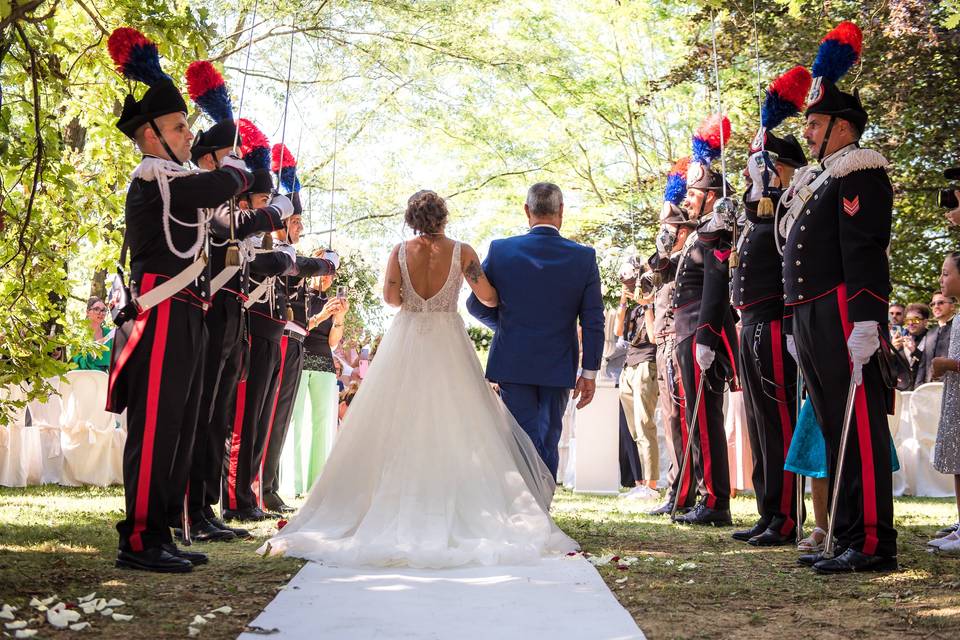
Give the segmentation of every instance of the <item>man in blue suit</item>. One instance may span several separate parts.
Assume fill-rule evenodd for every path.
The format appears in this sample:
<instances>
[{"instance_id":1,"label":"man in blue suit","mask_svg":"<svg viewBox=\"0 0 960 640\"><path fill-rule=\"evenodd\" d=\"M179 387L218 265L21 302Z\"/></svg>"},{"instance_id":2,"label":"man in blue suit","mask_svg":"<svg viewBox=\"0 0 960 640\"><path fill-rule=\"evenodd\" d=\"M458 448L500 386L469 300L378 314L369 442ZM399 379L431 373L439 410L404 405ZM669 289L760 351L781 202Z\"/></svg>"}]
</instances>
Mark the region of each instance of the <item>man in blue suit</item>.
<instances>
[{"instance_id":1,"label":"man in blue suit","mask_svg":"<svg viewBox=\"0 0 960 640\"><path fill-rule=\"evenodd\" d=\"M503 401L534 444L544 462L556 478L559 461L558 445L562 429L562 419L572 388L579 408L586 406L594 396L604 341L604 319L599 272L594 249L573 242L559 235L563 219L563 198L559 187L550 183L538 183L530 187L524 208L531 228L526 235L493 241L482 267L486 276L498 291L500 302L497 308L486 307L472 294L466 305L471 314L495 332L487 364L486 378L499 384ZM582 333L582 364L577 329L578 318Z\"/></svg>"}]
</instances>

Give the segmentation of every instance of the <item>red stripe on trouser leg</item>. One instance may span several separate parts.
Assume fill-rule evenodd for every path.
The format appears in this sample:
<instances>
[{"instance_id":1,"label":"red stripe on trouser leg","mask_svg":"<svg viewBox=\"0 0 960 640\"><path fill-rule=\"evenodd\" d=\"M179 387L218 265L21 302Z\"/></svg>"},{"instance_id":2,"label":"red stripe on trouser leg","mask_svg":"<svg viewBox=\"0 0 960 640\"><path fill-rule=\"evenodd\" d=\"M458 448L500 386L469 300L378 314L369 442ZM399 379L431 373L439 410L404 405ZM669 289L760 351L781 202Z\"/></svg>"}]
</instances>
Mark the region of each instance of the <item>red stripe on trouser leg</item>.
<instances>
[{"instance_id":1,"label":"red stripe on trouser leg","mask_svg":"<svg viewBox=\"0 0 960 640\"><path fill-rule=\"evenodd\" d=\"M113 389L120 372L134 351L140 340L147 324L150 314L150 309L139 315L131 332L126 341L121 352L111 363L109 372L106 410L111 411L112 407ZM144 288L146 288L148 281L151 286L157 277L153 274L146 274L145 279Z\"/></svg>"},{"instance_id":2,"label":"red stripe on trouser leg","mask_svg":"<svg viewBox=\"0 0 960 640\"><path fill-rule=\"evenodd\" d=\"M770 321L770 340L777 405L783 444L783 459L786 460L792 438L792 422L787 408L786 387L784 368L784 359L780 321ZM780 512L786 517L779 533L784 536L794 529L794 521L790 516L793 497L793 490L794 474L784 469L782 481L780 501Z\"/></svg>"},{"instance_id":3,"label":"red stripe on trouser leg","mask_svg":"<svg viewBox=\"0 0 960 640\"><path fill-rule=\"evenodd\" d=\"M156 306L156 324L149 364L145 418L143 440L141 448L137 484L137 494L134 511L134 523L129 542L132 550L136 552L143 551L142 533L146 530L152 475L152 468L163 366L169 323L171 301L168 299ZM144 278L144 291L151 289L155 279L152 273Z\"/></svg>"},{"instance_id":4,"label":"red stripe on trouser leg","mask_svg":"<svg viewBox=\"0 0 960 640\"><path fill-rule=\"evenodd\" d=\"M280 344L280 359L278 376L269 420L267 433L264 444L264 448L257 475L252 486L260 508L265 509L262 498L262 493L259 489L262 484L264 467L265 462L269 448L270 439L276 414L280 390L283 380L283 373L288 344L288 336L282 336Z\"/></svg>"},{"instance_id":5,"label":"red stripe on trouser leg","mask_svg":"<svg viewBox=\"0 0 960 640\"><path fill-rule=\"evenodd\" d=\"M682 383L679 386L680 404L681 450L679 458L682 466L684 457L688 444L689 435L686 417L686 398ZM692 471L691 468L692 462L688 460L686 467L683 471L683 476L678 479L679 485L675 502L679 505L685 505L688 499L691 486Z\"/></svg>"},{"instance_id":6,"label":"red stripe on trouser leg","mask_svg":"<svg viewBox=\"0 0 960 640\"><path fill-rule=\"evenodd\" d=\"M732 380L733 387L739 387L737 364L737 359L734 354L727 335L724 328L721 332L721 337L730 361L732 373ZM731 390L736 390L732 388Z\"/></svg>"},{"instance_id":7,"label":"red stripe on trouser leg","mask_svg":"<svg viewBox=\"0 0 960 640\"><path fill-rule=\"evenodd\" d=\"M855 416L861 463L861 476L863 496L864 542L862 552L868 555L875 555L878 544L877 528L878 520L877 516L876 483L874 475L873 445L866 399L866 394L863 384L855 392Z\"/></svg>"},{"instance_id":8,"label":"red stripe on trouser leg","mask_svg":"<svg viewBox=\"0 0 960 640\"><path fill-rule=\"evenodd\" d=\"M706 402L704 397L706 393L700 393L700 401L698 407L695 398L694 403L698 413L695 417L697 432L700 441L701 455L703 462L703 476L707 494L705 498L705 503L707 507L712 509L716 507L717 500L713 484L712 471L712 461L707 420ZM690 342L693 353L694 381L696 389L700 390L701 378L704 374L701 370L696 358L696 338Z\"/></svg>"},{"instance_id":9,"label":"red stripe on trouser leg","mask_svg":"<svg viewBox=\"0 0 960 640\"><path fill-rule=\"evenodd\" d=\"M227 499L229 509L234 510L238 508L236 493L238 464L242 443L242 429L245 410L246 388L247 380L243 380L238 383L235 416L229 454L229 463L227 479L228 494Z\"/></svg>"},{"instance_id":10,"label":"red stripe on trouser leg","mask_svg":"<svg viewBox=\"0 0 960 640\"><path fill-rule=\"evenodd\" d=\"M858 442L860 450L861 478L863 499L864 543L862 553L874 556L878 545L877 527L878 523L876 493L876 483L874 472L872 437L866 400L865 384L861 384L856 390L854 404L854 418L856 422ZM836 295L839 315L843 326L845 338L848 340L854 326L849 320L845 285L839 285ZM839 477L835 483L835 491L841 480ZM853 364L851 360L850 367L852 375Z\"/></svg>"}]
</instances>

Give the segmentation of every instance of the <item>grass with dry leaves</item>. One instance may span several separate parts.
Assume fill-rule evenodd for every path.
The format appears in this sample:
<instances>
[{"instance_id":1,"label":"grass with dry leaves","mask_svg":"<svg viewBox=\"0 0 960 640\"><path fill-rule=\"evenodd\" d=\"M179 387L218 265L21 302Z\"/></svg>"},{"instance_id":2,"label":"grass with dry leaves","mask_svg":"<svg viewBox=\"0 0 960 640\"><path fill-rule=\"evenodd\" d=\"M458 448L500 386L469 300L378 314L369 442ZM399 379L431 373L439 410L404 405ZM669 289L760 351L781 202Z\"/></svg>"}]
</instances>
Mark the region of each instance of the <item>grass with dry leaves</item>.
<instances>
[{"instance_id":1,"label":"grass with dry leaves","mask_svg":"<svg viewBox=\"0 0 960 640\"><path fill-rule=\"evenodd\" d=\"M953 499L897 499L895 508L901 570L895 574L822 577L795 563L798 554L793 547L759 549L730 539L731 528L720 529L672 525L666 517L645 516L642 511L651 504L630 503L616 498L587 497L564 492L559 493L553 509L557 522L591 554L639 558L624 570L613 563L597 567L607 584L649 638L759 638L780 637L829 639L909 637L953 639L960 628L960 560L935 556L925 552L925 543L938 528L956 520L957 514ZM736 528L746 528L756 520L755 502L752 496L740 496L733 500L732 509Z\"/></svg>"},{"instance_id":2,"label":"grass with dry leaves","mask_svg":"<svg viewBox=\"0 0 960 640\"><path fill-rule=\"evenodd\" d=\"M627 503L614 497L587 497L559 491L553 510L558 523L592 555L612 554L639 559L622 571L614 564L597 567L609 586L650 638L759 638L785 634L800 638L953 637L960 626L960 561L930 556L923 546L934 530L957 517L952 500L899 499L896 507L902 571L892 574L825 578L795 564L796 552L790 548L756 549L729 539L730 530L670 525L667 519L642 515L649 504ZM253 552L273 530L273 522L255 528L256 541L195 545L210 554L211 563L185 575L162 575L114 569L116 535L113 526L123 513L122 489L46 487L0 490L0 602L19 607L18 620L33 616L28 627L41 630L37 638L69 637L84 633L96 638L185 638L191 621L225 605L233 608L229 615L218 614L199 628L198 639L234 639L302 565L298 560L257 557ZM32 597L73 603L90 592L127 603L116 610L134 617L128 622L115 621L95 613L84 617L94 629L80 632L54 630L28 604ZM734 518L740 526L753 523L753 497L741 496L733 501Z\"/></svg>"}]
</instances>

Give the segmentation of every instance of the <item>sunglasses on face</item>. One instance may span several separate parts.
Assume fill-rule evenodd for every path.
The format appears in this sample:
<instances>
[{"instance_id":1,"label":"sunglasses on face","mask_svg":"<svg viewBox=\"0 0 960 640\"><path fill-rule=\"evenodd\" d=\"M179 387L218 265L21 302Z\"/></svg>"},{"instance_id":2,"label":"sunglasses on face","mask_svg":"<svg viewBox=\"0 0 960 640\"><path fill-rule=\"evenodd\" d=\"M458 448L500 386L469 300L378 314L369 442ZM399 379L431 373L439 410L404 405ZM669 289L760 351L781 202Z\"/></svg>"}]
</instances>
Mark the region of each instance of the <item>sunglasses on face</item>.
<instances>
[{"instance_id":1,"label":"sunglasses on face","mask_svg":"<svg viewBox=\"0 0 960 640\"><path fill-rule=\"evenodd\" d=\"M91 308L91 311L98 313L106 313L107 310L106 307L101 306L98 306Z\"/></svg>"},{"instance_id":2,"label":"sunglasses on face","mask_svg":"<svg viewBox=\"0 0 960 640\"><path fill-rule=\"evenodd\" d=\"M950 301L944 300L936 300L938 301L933 301L931 302L931 306L937 306L951 304Z\"/></svg>"},{"instance_id":3,"label":"sunglasses on face","mask_svg":"<svg viewBox=\"0 0 960 640\"><path fill-rule=\"evenodd\" d=\"M909 326L913 326L922 324L924 322L922 319L918 318L908 318L905 320L905 324Z\"/></svg>"}]
</instances>

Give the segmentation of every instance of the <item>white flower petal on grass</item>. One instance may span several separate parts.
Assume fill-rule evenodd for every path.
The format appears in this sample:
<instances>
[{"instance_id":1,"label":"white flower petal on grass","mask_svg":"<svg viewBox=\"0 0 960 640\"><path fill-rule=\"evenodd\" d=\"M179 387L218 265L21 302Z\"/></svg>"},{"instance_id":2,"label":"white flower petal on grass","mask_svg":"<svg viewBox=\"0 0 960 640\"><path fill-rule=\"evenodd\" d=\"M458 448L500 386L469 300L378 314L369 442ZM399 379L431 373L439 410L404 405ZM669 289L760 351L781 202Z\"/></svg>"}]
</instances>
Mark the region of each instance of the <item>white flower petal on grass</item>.
<instances>
[{"instance_id":1,"label":"white flower petal on grass","mask_svg":"<svg viewBox=\"0 0 960 640\"><path fill-rule=\"evenodd\" d=\"M16 609L5 603L0 611L0 619L11 620L15 619L14 611L15 613Z\"/></svg>"},{"instance_id":2,"label":"white flower petal on grass","mask_svg":"<svg viewBox=\"0 0 960 640\"><path fill-rule=\"evenodd\" d=\"M113 613L112 618L114 621L123 622L131 620L134 616L133 615L117 613Z\"/></svg>"},{"instance_id":3,"label":"white flower petal on grass","mask_svg":"<svg viewBox=\"0 0 960 640\"><path fill-rule=\"evenodd\" d=\"M667 559L666 558L665 563L667 566L671 566L675 564L674 560L672 559Z\"/></svg>"},{"instance_id":4,"label":"white flower petal on grass","mask_svg":"<svg viewBox=\"0 0 960 640\"><path fill-rule=\"evenodd\" d=\"M56 600L57 597L58 596L54 595L40 601L40 604L47 606L48 606Z\"/></svg>"},{"instance_id":5,"label":"white flower petal on grass","mask_svg":"<svg viewBox=\"0 0 960 640\"><path fill-rule=\"evenodd\" d=\"M70 624L79 621L81 617L79 612L67 609L55 609L49 609L46 613L47 621L53 626L61 629L65 628Z\"/></svg>"},{"instance_id":6,"label":"white flower petal on grass","mask_svg":"<svg viewBox=\"0 0 960 640\"><path fill-rule=\"evenodd\" d=\"M78 604L80 604L88 602L93 600L96 596L96 592L93 592L89 594L78 599Z\"/></svg>"},{"instance_id":7,"label":"white flower petal on grass","mask_svg":"<svg viewBox=\"0 0 960 640\"><path fill-rule=\"evenodd\" d=\"M623 584L627 582L629 578L627 577L626 577L619 579L615 580L615 583L619 584Z\"/></svg>"},{"instance_id":8,"label":"white flower petal on grass","mask_svg":"<svg viewBox=\"0 0 960 640\"><path fill-rule=\"evenodd\" d=\"M203 617L211 620L216 618L216 615L212 613L208 613L203 616Z\"/></svg>"},{"instance_id":9,"label":"white flower petal on grass","mask_svg":"<svg viewBox=\"0 0 960 640\"><path fill-rule=\"evenodd\" d=\"M41 601L38 598L34 597L30 600L29 606L33 607L37 607L42 605Z\"/></svg>"},{"instance_id":10,"label":"white flower petal on grass","mask_svg":"<svg viewBox=\"0 0 960 640\"><path fill-rule=\"evenodd\" d=\"M229 606L223 606L213 610L212 611L211 613L221 613L225 615L230 615L228 614L232 613L232 608Z\"/></svg>"},{"instance_id":11,"label":"white flower petal on grass","mask_svg":"<svg viewBox=\"0 0 960 640\"><path fill-rule=\"evenodd\" d=\"M113 609L109 608L105 608L101 610L100 611L101 615L105 616L109 616L113 614Z\"/></svg>"},{"instance_id":12,"label":"white flower petal on grass","mask_svg":"<svg viewBox=\"0 0 960 640\"><path fill-rule=\"evenodd\" d=\"M102 598L100 598L95 601L95 607L97 611L100 611L107 607L107 603L106 599Z\"/></svg>"},{"instance_id":13,"label":"white flower petal on grass","mask_svg":"<svg viewBox=\"0 0 960 640\"><path fill-rule=\"evenodd\" d=\"M74 631L81 631L91 627L91 623L87 622L78 622L80 623L72 624L68 627Z\"/></svg>"},{"instance_id":14,"label":"white flower petal on grass","mask_svg":"<svg viewBox=\"0 0 960 640\"><path fill-rule=\"evenodd\" d=\"M96 603L88 601L80 605L80 607L84 614L89 615L96 612Z\"/></svg>"},{"instance_id":15,"label":"white flower petal on grass","mask_svg":"<svg viewBox=\"0 0 960 640\"><path fill-rule=\"evenodd\" d=\"M208 623L208 620L203 617L199 615L195 615L194 619L192 620L190 624L193 625L203 625Z\"/></svg>"},{"instance_id":16,"label":"white flower petal on grass","mask_svg":"<svg viewBox=\"0 0 960 640\"><path fill-rule=\"evenodd\" d=\"M194 637L200 634L200 629L196 627L190 626L188 626L188 636L190 637Z\"/></svg>"},{"instance_id":17,"label":"white flower petal on grass","mask_svg":"<svg viewBox=\"0 0 960 640\"><path fill-rule=\"evenodd\" d=\"M28 621L16 620L18 621L9 622L4 625L6 629L11 630L23 629L28 625Z\"/></svg>"},{"instance_id":18,"label":"white flower petal on grass","mask_svg":"<svg viewBox=\"0 0 960 640\"><path fill-rule=\"evenodd\" d=\"M697 568L697 564L693 562L683 562L678 568L680 571L696 569Z\"/></svg>"},{"instance_id":19,"label":"white flower petal on grass","mask_svg":"<svg viewBox=\"0 0 960 640\"><path fill-rule=\"evenodd\" d=\"M21 629L16 632L14 637L18 639L30 638L34 636L38 633L37 630L29 629Z\"/></svg>"},{"instance_id":20,"label":"white flower petal on grass","mask_svg":"<svg viewBox=\"0 0 960 640\"><path fill-rule=\"evenodd\" d=\"M124 606L126 602L115 598L111 598L106 604L107 608L108 607L114 608Z\"/></svg>"}]
</instances>

